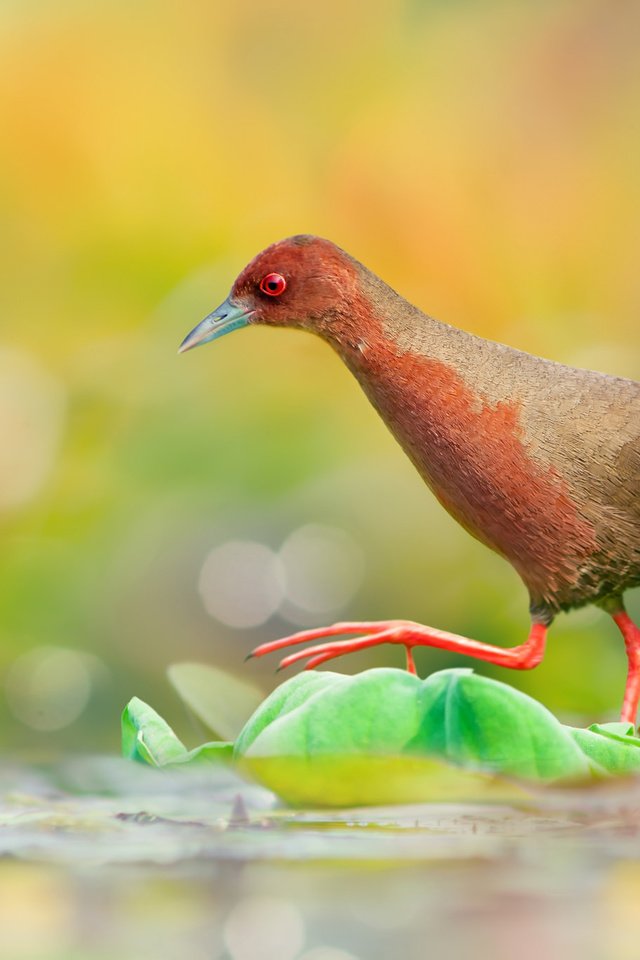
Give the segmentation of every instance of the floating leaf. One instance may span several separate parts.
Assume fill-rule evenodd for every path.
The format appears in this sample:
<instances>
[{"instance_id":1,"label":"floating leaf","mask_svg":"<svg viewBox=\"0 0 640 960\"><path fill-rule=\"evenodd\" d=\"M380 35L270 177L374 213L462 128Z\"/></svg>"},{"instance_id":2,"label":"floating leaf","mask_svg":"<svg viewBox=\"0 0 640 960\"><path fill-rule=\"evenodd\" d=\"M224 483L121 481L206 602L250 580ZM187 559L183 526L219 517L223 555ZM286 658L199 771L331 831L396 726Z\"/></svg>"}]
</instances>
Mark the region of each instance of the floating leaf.
<instances>
[{"instance_id":1,"label":"floating leaf","mask_svg":"<svg viewBox=\"0 0 640 960\"><path fill-rule=\"evenodd\" d=\"M209 742L189 751L162 717L142 700L134 697L123 710L121 725L122 733L122 753L124 757L154 766L163 767L178 764L193 764L205 762L213 762L217 763L231 761L233 754L233 744L225 742Z\"/></svg>"},{"instance_id":2,"label":"floating leaf","mask_svg":"<svg viewBox=\"0 0 640 960\"><path fill-rule=\"evenodd\" d=\"M121 723L123 756L155 766L161 766L184 757L187 753L187 749L170 727L150 706L135 696L129 701L122 714Z\"/></svg>"},{"instance_id":3,"label":"floating leaf","mask_svg":"<svg viewBox=\"0 0 640 960\"><path fill-rule=\"evenodd\" d=\"M464 669L444 670L423 680L403 670L378 668L352 676L329 672L304 672L283 683L260 704L239 733L235 743L209 743L189 752L157 714L139 700L132 701L123 718L123 748L126 755L157 765L192 765L203 762L234 762L238 769L266 786L292 805L352 806L444 800L511 800L526 795L527 784L588 782L600 777L640 771L640 741L629 724L607 724L582 730L562 725L543 705L507 685ZM214 683L205 682L198 690L199 710L207 714L205 687L212 689L217 712L234 687L223 672L186 664L185 677L200 669L215 673Z\"/></svg>"},{"instance_id":4,"label":"floating leaf","mask_svg":"<svg viewBox=\"0 0 640 960\"><path fill-rule=\"evenodd\" d=\"M634 725L617 723L600 725L594 724L588 729L568 728L575 741L586 755L601 768L602 773L612 775L622 775L640 772L640 739L632 735Z\"/></svg>"},{"instance_id":5,"label":"floating leaf","mask_svg":"<svg viewBox=\"0 0 640 960\"><path fill-rule=\"evenodd\" d=\"M312 757L290 756L250 756L238 759L238 768L252 779L267 787L292 806L348 807L433 802L515 802L529 795L523 785L492 774L457 767L436 758L415 756L335 755L326 754Z\"/></svg>"},{"instance_id":6,"label":"floating leaf","mask_svg":"<svg viewBox=\"0 0 640 960\"><path fill-rule=\"evenodd\" d=\"M568 780L588 777L590 773L589 763L567 729L541 704L527 695L505 684L465 669L441 671L423 680L418 694L420 719L418 732L405 749L439 756L454 763L537 781Z\"/></svg>"},{"instance_id":7,"label":"floating leaf","mask_svg":"<svg viewBox=\"0 0 640 960\"><path fill-rule=\"evenodd\" d=\"M167 672L170 682L182 700L211 731L224 740L233 740L239 733L247 720L258 707L264 697L264 692L255 686L224 671L205 664L186 662L172 665Z\"/></svg>"},{"instance_id":8,"label":"floating leaf","mask_svg":"<svg viewBox=\"0 0 640 960\"><path fill-rule=\"evenodd\" d=\"M194 765L197 763L216 763L218 764L232 761L233 757L234 746L232 742L224 742L209 742L197 747L174 760L170 763L188 763Z\"/></svg>"},{"instance_id":9,"label":"floating leaf","mask_svg":"<svg viewBox=\"0 0 640 960\"><path fill-rule=\"evenodd\" d=\"M541 704L510 687L467 670L444 670L423 680L404 671L382 668L351 676L327 672L294 676L267 698L242 731L235 745L235 756L242 766L290 803L361 804L479 796L492 790L507 792L504 784L495 783L495 776L535 781L583 780L591 776L591 764L570 733Z\"/></svg>"}]
</instances>

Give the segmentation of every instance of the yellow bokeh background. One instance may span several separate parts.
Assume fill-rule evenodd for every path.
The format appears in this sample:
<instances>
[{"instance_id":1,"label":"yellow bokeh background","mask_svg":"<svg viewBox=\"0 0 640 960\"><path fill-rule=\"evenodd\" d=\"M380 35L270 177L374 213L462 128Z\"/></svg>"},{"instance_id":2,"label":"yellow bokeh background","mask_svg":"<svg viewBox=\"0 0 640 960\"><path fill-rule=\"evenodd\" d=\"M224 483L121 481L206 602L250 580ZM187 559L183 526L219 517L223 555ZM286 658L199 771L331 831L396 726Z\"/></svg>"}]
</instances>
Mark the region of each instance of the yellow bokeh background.
<instances>
[{"instance_id":1,"label":"yellow bokeh background","mask_svg":"<svg viewBox=\"0 0 640 960\"><path fill-rule=\"evenodd\" d=\"M0 11L0 195L3 255L0 261L0 646L2 735L5 747L117 749L117 712L133 693L149 700L183 729L187 725L163 677L168 663L188 659L210 661L271 687L273 663L241 664L253 645L296 628L286 602L253 627L237 627L207 612L201 571L208 555L232 541L264 546L273 558L297 530L327 530L362 560L362 576L336 614L359 618L408 617L495 643L518 643L528 627L526 594L510 567L475 543L442 512L330 350L313 338L290 331L250 330L178 359L175 348L187 331L225 296L238 270L264 245L295 232L319 233L346 248L424 310L457 326L555 359L640 379L640 185L640 7L594 0L552 3L390 2L153 2L78 3L5 2ZM529 691L569 721L615 717L622 696L625 662L622 643L605 616L589 609L557 620L544 664L527 676L493 672ZM399 651L383 649L340 665L345 670L401 661ZM420 672L468 661L420 650ZM326 620L316 607L305 622Z\"/></svg>"}]
</instances>

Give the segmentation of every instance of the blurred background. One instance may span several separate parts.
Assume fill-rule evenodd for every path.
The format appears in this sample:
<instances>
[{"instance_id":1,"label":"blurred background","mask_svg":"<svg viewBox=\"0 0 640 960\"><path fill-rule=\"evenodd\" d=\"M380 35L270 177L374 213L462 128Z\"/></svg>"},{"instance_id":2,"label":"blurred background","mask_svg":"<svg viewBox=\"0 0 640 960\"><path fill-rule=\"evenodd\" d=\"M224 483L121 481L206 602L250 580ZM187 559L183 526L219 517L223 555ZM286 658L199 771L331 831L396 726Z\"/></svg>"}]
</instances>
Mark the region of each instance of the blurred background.
<instances>
[{"instance_id":1,"label":"blurred background","mask_svg":"<svg viewBox=\"0 0 640 960\"><path fill-rule=\"evenodd\" d=\"M408 617L499 645L521 642L528 626L526 592L509 566L468 537L439 507L339 361L323 343L298 332L252 329L178 358L175 349L188 330L224 298L239 269L266 244L295 232L331 237L430 314L470 331L568 363L640 379L640 113L639 6L594 0L530 4L494 2L260 2L5 2L0 6L0 201L3 256L0 261L0 726L3 747L45 754L63 749L118 749L118 712L133 693L149 701L194 745L195 738L164 676L168 664L188 658L216 664L271 689L276 661L242 664L247 651L263 640L336 618ZM482 668L532 693L569 722L616 717L626 674L623 644L607 617L588 609L556 621L546 661L530 675ZM401 650L385 648L338 662L340 671L403 662ZM417 651L421 674L463 661L435 651Z\"/></svg>"}]
</instances>

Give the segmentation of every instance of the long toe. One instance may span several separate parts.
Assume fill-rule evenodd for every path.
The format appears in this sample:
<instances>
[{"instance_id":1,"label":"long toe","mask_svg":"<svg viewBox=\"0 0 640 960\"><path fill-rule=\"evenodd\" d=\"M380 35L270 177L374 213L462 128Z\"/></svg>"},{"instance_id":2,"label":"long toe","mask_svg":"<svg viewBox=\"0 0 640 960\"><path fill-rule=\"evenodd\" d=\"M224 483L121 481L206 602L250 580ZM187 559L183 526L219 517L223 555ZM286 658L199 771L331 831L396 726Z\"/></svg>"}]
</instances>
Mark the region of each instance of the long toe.
<instances>
[{"instance_id":1,"label":"long toe","mask_svg":"<svg viewBox=\"0 0 640 960\"><path fill-rule=\"evenodd\" d=\"M341 640L306 648L289 655L281 660L278 670L283 669L295 663L308 657L311 659L304 669L310 669L327 660L332 659L385 643L392 642L397 642L397 629L393 627L379 633L353 639Z\"/></svg>"},{"instance_id":2,"label":"long toe","mask_svg":"<svg viewBox=\"0 0 640 960\"><path fill-rule=\"evenodd\" d=\"M397 629L407 625L407 621L390 620L365 622L350 621L340 622L327 626L300 631L286 637L264 643L258 646L248 655L247 659L263 656L299 644L330 637L352 634L380 635L392 629Z\"/></svg>"}]
</instances>

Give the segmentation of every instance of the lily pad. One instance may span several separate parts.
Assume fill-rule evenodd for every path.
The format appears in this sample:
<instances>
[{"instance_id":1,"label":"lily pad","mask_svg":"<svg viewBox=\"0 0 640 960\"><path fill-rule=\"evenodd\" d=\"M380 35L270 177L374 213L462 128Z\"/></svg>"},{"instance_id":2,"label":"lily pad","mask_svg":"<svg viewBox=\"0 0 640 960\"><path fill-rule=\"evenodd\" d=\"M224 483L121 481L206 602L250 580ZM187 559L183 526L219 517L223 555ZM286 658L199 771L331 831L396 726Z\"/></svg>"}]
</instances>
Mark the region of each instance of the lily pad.
<instances>
[{"instance_id":1,"label":"lily pad","mask_svg":"<svg viewBox=\"0 0 640 960\"><path fill-rule=\"evenodd\" d=\"M190 662L185 662L172 665L167 672L170 682L182 700L205 725L222 740L232 740L239 734L247 719L258 707L265 694L257 687L225 671L205 664Z\"/></svg>"},{"instance_id":2,"label":"lily pad","mask_svg":"<svg viewBox=\"0 0 640 960\"><path fill-rule=\"evenodd\" d=\"M301 673L279 686L258 707L243 726L234 743L211 743L189 753L164 721L141 701L133 700L123 718L123 749L126 755L157 765L188 765L195 761L232 762L239 771L263 784L291 805L349 806L443 800L511 799L525 795L528 785L584 783L605 777L640 772L640 742L628 725L607 724L582 730L561 724L543 705L509 686L466 669L443 670L423 680L402 670L379 668L351 676L326 671Z\"/></svg>"},{"instance_id":3,"label":"lily pad","mask_svg":"<svg viewBox=\"0 0 640 960\"><path fill-rule=\"evenodd\" d=\"M249 720L235 743L234 756L239 765L290 803L320 802L324 804L404 802L483 795L490 789L505 794L504 777L540 782L584 780L592 775L592 764L566 728L540 703L510 687L467 670L445 670L423 680L404 671L382 668L351 676L336 673L300 674L285 683L269 697ZM496 777L503 781L496 790Z\"/></svg>"},{"instance_id":4,"label":"lily pad","mask_svg":"<svg viewBox=\"0 0 640 960\"><path fill-rule=\"evenodd\" d=\"M582 751L608 775L624 775L640 772L640 739L633 735L633 726L629 724L612 723L610 724L595 724L587 729L567 728Z\"/></svg>"},{"instance_id":5,"label":"lily pad","mask_svg":"<svg viewBox=\"0 0 640 960\"><path fill-rule=\"evenodd\" d=\"M154 766L162 766L183 758L188 753L187 749L164 719L146 703L135 696L129 701L121 716L122 753L125 757Z\"/></svg>"},{"instance_id":6,"label":"lily pad","mask_svg":"<svg viewBox=\"0 0 640 960\"><path fill-rule=\"evenodd\" d=\"M189 751L163 718L145 702L134 696L124 709L121 720L122 752L124 756L139 762L157 767L206 761L223 761L232 759L233 744L221 742L207 743Z\"/></svg>"}]
</instances>

